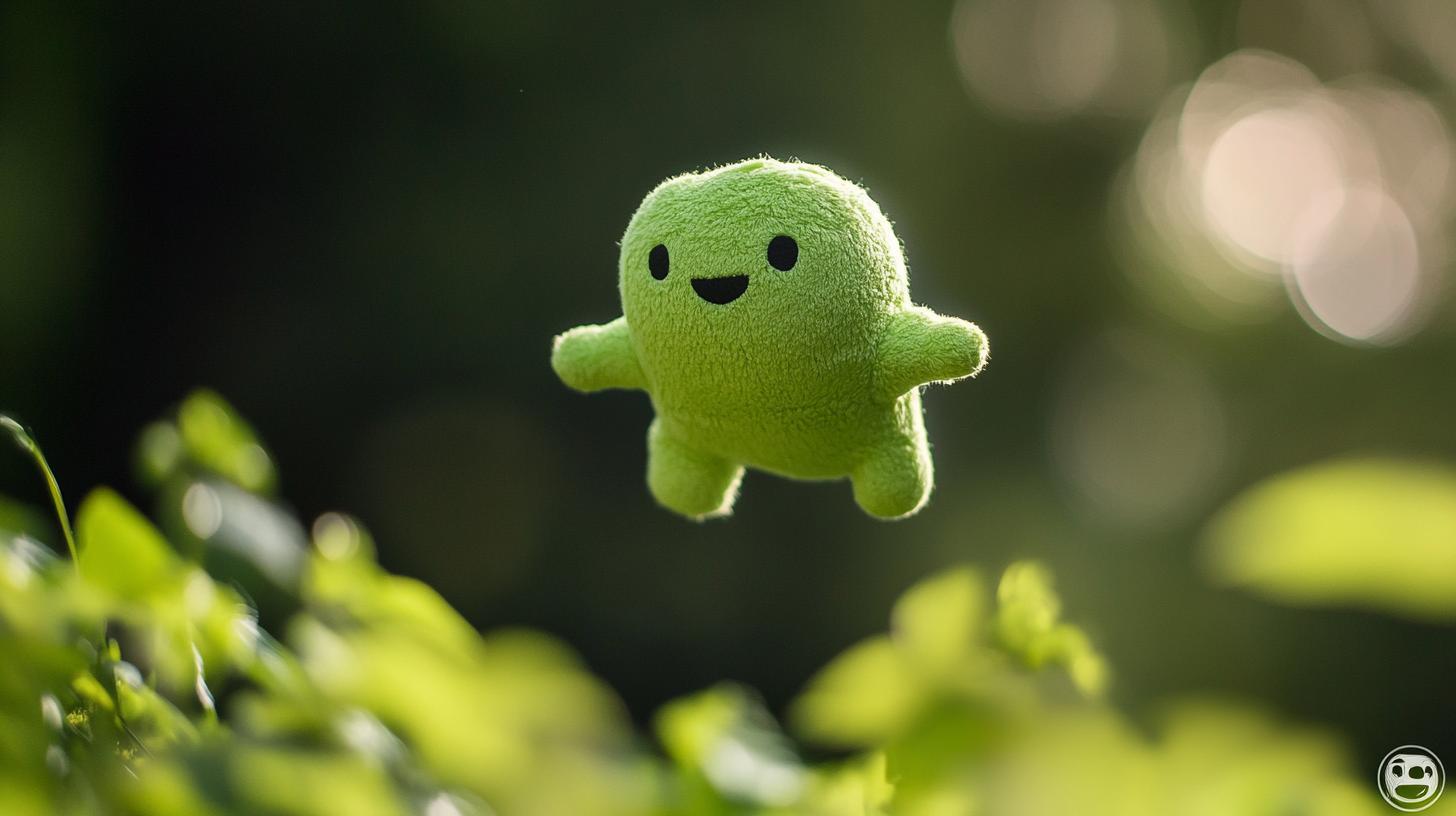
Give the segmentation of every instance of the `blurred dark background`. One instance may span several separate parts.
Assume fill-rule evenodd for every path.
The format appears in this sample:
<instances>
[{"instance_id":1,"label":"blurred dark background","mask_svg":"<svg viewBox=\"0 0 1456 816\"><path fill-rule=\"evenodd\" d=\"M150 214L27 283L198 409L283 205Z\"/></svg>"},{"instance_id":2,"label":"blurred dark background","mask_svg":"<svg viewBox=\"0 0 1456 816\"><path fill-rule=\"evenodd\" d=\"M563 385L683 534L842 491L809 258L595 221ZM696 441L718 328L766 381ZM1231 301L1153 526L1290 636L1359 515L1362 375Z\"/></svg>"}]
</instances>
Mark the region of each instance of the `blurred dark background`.
<instances>
[{"instance_id":1,"label":"blurred dark background","mask_svg":"<svg viewBox=\"0 0 1456 816\"><path fill-rule=\"evenodd\" d=\"M1453 669L1449 628L1358 611L1285 608L1209 582L1198 553L1203 525L1232 496L1267 475L1349 453L1456 458L1456 326L1445 290L1456 19L1439 5L1408 2L844 2L634 5L542 2L380 4L58 4L20 0L0 5L0 403L34 427L72 499L103 482L136 496L131 447L137 431L199 384L217 389L251 420L278 459L283 494L302 517L348 509L373 529L386 567L427 580L480 627L529 624L567 639L643 719L662 701L727 677L753 685L778 709L827 658L884 624L889 603L914 579L944 564L971 560L991 574L1013 558L1043 558L1058 576L1071 619L1086 624L1115 667L1115 698L1137 714L1189 693L1237 696L1351 733L1363 755L1453 732L1456 710L1441 703ZM762 153L822 163L869 188L906 242L916 300L981 324L995 355L982 377L926 396L939 483L931 505L911 521L879 524L856 509L845 484L801 484L750 473L732 520L691 525L655 507L642 484L649 406L643 394L576 395L556 382L546 361L554 332L616 316L616 242L641 196L664 176ZM1375 213L1359 246L1319 244L1302 224L1335 189L1338 219ZM0 459L4 491L41 501L27 462Z\"/></svg>"}]
</instances>

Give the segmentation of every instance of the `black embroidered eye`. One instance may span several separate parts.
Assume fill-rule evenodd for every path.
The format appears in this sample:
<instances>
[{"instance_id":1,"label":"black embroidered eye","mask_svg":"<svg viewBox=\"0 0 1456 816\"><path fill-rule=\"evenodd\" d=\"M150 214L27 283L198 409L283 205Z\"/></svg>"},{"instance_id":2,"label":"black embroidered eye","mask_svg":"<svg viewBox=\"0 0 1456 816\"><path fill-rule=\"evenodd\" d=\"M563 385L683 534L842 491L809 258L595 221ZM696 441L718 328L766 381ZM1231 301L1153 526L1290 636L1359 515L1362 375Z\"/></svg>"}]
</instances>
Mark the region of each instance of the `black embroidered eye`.
<instances>
[{"instance_id":1,"label":"black embroidered eye","mask_svg":"<svg viewBox=\"0 0 1456 816\"><path fill-rule=\"evenodd\" d=\"M668 249L664 244L657 244L650 252L648 260L649 271L653 278L660 280L665 279L669 272L670 265Z\"/></svg>"},{"instance_id":2,"label":"black embroidered eye","mask_svg":"<svg viewBox=\"0 0 1456 816\"><path fill-rule=\"evenodd\" d=\"M767 248L767 259L772 266L781 271L787 271L793 268L797 262L799 251L796 241L791 237L784 235L779 235L770 241Z\"/></svg>"}]
</instances>

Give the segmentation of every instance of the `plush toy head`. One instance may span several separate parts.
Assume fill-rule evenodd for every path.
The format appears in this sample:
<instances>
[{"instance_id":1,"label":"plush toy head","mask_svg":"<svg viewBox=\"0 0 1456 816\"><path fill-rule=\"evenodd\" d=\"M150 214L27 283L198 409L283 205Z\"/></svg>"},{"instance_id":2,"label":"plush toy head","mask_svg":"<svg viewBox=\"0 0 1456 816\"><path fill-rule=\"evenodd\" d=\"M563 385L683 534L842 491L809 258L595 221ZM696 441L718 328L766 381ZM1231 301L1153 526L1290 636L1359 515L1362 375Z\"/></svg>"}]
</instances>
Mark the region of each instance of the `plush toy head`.
<instances>
[{"instance_id":1,"label":"plush toy head","mask_svg":"<svg viewBox=\"0 0 1456 816\"><path fill-rule=\"evenodd\" d=\"M890 297L908 298L908 284L898 239L876 203L860 187L817 165L756 158L703 172L680 175L664 181L647 195L630 221L622 243L620 271L624 297L650 297L664 288L631 286L640 277L629 272L644 269L652 281L678 280L680 289L712 304L726 304L744 295L761 272L768 276L762 285L773 286L774 272L795 271L807 289L798 293L813 298L814 289L858 290ZM666 249L666 263L652 254L659 245ZM710 283L691 287L691 280Z\"/></svg>"},{"instance_id":2,"label":"plush toy head","mask_svg":"<svg viewBox=\"0 0 1456 816\"><path fill-rule=\"evenodd\" d=\"M814 479L851 477L859 504L877 516L898 517L917 511L930 492L931 471L918 394L919 384L964 377L978 370L985 357L985 338L974 325L911 305L901 247L889 222L862 188L819 166L760 158L670 179L650 192L630 221L620 249L619 284L624 316L606 325L580 327L556 338L552 364L565 382L582 390L627 386L649 391L658 416L649 434L649 485L659 502L692 518L727 513L745 465L792 477Z\"/></svg>"},{"instance_id":3,"label":"plush toy head","mask_svg":"<svg viewBox=\"0 0 1456 816\"><path fill-rule=\"evenodd\" d=\"M752 159L710 171L671 178L649 193L631 220L622 243L619 270L623 310L657 401L692 411L744 413L822 402L832 391L856 388L867 382L875 332L883 316L908 304L908 282L900 246L888 221L863 189L816 165Z\"/></svg>"}]
</instances>

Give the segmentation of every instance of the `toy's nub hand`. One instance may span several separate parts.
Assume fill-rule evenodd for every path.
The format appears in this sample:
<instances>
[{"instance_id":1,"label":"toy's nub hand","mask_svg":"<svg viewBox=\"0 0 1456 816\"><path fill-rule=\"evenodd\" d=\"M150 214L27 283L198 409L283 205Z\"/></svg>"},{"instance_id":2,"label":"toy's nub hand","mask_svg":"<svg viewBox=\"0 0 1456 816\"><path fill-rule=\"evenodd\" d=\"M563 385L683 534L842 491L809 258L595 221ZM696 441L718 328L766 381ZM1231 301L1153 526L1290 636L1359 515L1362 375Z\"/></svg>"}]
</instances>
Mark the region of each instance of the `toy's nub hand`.
<instances>
[{"instance_id":1,"label":"toy's nub hand","mask_svg":"<svg viewBox=\"0 0 1456 816\"><path fill-rule=\"evenodd\" d=\"M975 325L965 320L940 315L926 308L914 306L896 315L886 329L879 343L875 381L876 396L889 402L918 386L933 382L947 382L973 375L980 370L988 356L988 344L984 333Z\"/></svg>"},{"instance_id":2,"label":"toy's nub hand","mask_svg":"<svg viewBox=\"0 0 1456 816\"><path fill-rule=\"evenodd\" d=\"M606 324L579 326L557 336L553 341L552 366L563 383L576 390L588 392L611 388L634 389L646 389L646 381L633 348L629 329L625 317L620 317Z\"/></svg>"}]
</instances>

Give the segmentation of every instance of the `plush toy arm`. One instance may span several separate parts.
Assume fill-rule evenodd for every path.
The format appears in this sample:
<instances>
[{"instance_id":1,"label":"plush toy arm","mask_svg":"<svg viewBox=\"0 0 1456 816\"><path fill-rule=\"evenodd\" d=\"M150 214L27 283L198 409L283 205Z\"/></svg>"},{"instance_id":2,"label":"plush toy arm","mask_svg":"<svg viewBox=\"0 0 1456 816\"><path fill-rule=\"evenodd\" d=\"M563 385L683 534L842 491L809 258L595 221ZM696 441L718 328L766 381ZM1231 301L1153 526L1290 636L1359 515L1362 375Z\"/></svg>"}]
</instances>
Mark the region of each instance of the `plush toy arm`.
<instances>
[{"instance_id":1,"label":"plush toy arm","mask_svg":"<svg viewBox=\"0 0 1456 816\"><path fill-rule=\"evenodd\" d=\"M568 386L579 391L588 392L611 388L634 389L645 389L647 384L633 348L629 329L625 317L620 317L606 324L578 326L554 338L551 363L559 378Z\"/></svg>"},{"instance_id":2,"label":"plush toy arm","mask_svg":"<svg viewBox=\"0 0 1456 816\"><path fill-rule=\"evenodd\" d=\"M950 381L973 375L980 370L988 356L988 344L985 335L976 325L958 318L943 316L923 307L914 306L896 315L885 329L878 346L875 380L876 396L888 402L918 386L931 382Z\"/></svg>"}]
</instances>

